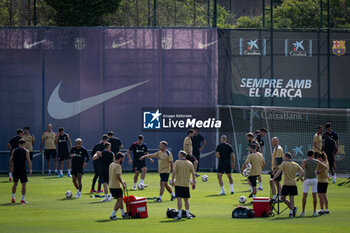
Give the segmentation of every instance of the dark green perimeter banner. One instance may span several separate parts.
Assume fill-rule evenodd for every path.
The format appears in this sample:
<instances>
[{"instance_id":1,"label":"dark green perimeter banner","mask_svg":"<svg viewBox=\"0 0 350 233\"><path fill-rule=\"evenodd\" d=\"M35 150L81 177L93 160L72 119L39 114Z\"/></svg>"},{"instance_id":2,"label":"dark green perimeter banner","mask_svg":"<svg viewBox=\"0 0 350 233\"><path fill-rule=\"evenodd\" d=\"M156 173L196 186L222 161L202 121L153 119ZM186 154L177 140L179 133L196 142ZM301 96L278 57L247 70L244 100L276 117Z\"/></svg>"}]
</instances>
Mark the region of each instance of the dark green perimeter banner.
<instances>
[{"instance_id":1,"label":"dark green perimeter banner","mask_svg":"<svg viewBox=\"0 0 350 233\"><path fill-rule=\"evenodd\" d=\"M300 32L296 31L276 32L244 30L218 30L219 81L218 85L219 105L243 105L247 106L254 105L300 107L350 108L349 80L350 76L350 55L346 47L350 45L350 32L332 32L328 35L324 32Z\"/></svg>"}]
</instances>

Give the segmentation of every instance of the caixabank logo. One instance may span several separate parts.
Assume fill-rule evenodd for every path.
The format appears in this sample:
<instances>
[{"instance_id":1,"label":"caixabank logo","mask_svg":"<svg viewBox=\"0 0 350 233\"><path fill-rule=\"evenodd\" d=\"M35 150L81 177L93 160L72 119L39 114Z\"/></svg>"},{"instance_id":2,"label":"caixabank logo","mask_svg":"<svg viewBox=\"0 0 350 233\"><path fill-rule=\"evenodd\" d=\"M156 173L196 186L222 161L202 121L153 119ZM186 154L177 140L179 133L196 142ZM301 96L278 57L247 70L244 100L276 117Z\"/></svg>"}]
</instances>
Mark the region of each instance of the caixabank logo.
<instances>
[{"instance_id":1,"label":"caixabank logo","mask_svg":"<svg viewBox=\"0 0 350 233\"><path fill-rule=\"evenodd\" d=\"M222 127L222 121L216 118L216 108L142 108L142 127L143 131L182 131L186 129L193 128L198 128L205 131L214 131Z\"/></svg>"}]
</instances>

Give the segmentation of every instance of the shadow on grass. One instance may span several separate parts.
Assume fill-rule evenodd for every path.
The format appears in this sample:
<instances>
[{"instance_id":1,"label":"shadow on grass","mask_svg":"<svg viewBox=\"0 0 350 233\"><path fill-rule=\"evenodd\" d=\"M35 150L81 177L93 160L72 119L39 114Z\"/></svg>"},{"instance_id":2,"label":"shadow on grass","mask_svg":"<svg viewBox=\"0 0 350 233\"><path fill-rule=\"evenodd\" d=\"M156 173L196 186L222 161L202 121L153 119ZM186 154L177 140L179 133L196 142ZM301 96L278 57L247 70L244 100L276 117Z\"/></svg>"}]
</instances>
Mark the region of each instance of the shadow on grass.
<instances>
[{"instance_id":1,"label":"shadow on grass","mask_svg":"<svg viewBox=\"0 0 350 233\"><path fill-rule=\"evenodd\" d=\"M12 181L1 181L0 183L12 183Z\"/></svg>"},{"instance_id":2,"label":"shadow on grass","mask_svg":"<svg viewBox=\"0 0 350 233\"><path fill-rule=\"evenodd\" d=\"M101 220L97 220L95 221L99 223L103 223L115 221L117 220L102 219Z\"/></svg>"},{"instance_id":3,"label":"shadow on grass","mask_svg":"<svg viewBox=\"0 0 350 233\"><path fill-rule=\"evenodd\" d=\"M0 204L0 206L9 206L20 205L20 203L2 203L4 204Z\"/></svg>"},{"instance_id":4,"label":"shadow on grass","mask_svg":"<svg viewBox=\"0 0 350 233\"><path fill-rule=\"evenodd\" d=\"M55 176L50 176L52 177L46 177L43 179L59 179L59 178Z\"/></svg>"},{"instance_id":5,"label":"shadow on grass","mask_svg":"<svg viewBox=\"0 0 350 233\"><path fill-rule=\"evenodd\" d=\"M74 198L63 198L59 199L55 199L58 201L71 201L76 199Z\"/></svg>"},{"instance_id":6,"label":"shadow on grass","mask_svg":"<svg viewBox=\"0 0 350 233\"><path fill-rule=\"evenodd\" d=\"M210 194L212 195L208 195L204 197L221 197L230 196L228 195L224 195L214 194Z\"/></svg>"},{"instance_id":7,"label":"shadow on grass","mask_svg":"<svg viewBox=\"0 0 350 233\"><path fill-rule=\"evenodd\" d=\"M185 219L177 220L173 219L169 219L167 220L163 220L159 222L162 223L176 223L185 221Z\"/></svg>"},{"instance_id":8,"label":"shadow on grass","mask_svg":"<svg viewBox=\"0 0 350 233\"><path fill-rule=\"evenodd\" d=\"M247 191L237 191L239 192L235 191L235 193L251 193L251 191L249 190L245 190Z\"/></svg>"}]
</instances>

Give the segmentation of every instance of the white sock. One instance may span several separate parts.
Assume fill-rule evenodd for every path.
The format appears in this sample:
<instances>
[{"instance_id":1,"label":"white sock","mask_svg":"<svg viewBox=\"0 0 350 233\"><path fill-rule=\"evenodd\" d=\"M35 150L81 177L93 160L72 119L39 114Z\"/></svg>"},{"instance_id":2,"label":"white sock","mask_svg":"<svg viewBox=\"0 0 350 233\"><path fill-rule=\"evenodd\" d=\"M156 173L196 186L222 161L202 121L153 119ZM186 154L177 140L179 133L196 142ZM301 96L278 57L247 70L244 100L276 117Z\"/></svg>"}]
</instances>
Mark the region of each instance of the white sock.
<instances>
[{"instance_id":1,"label":"white sock","mask_svg":"<svg viewBox=\"0 0 350 233\"><path fill-rule=\"evenodd\" d=\"M79 189L77 189L77 193L79 193Z\"/></svg>"},{"instance_id":2,"label":"white sock","mask_svg":"<svg viewBox=\"0 0 350 233\"><path fill-rule=\"evenodd\" d=\"M293 214L293 210L294 209L290 210L290 214Z\"/></svg>"},{"instance_id":3,"label":"white sock","mask_svg":"<svg viewBox=\"0 0 350 233\"><path fill-rule=\"evenodd\" d=\"M105 193L105 199L108 199L108 193Z\"/></svg>"},{"instance_id":4,"label":"white sock","mask_svg":"<svg viewBox=\"0 0 350 233\"><path fill-rule=\"evenodd\" d=\"M252 186L250 186L250 190L252 193L253 189Z\"/></svg>"},{"instance_id":5,"label":"white sock","mask_svg":"<svg viewBox=\"0 0 350 233\"><path fill-rule=\"evenodd\" d=\"M56 168L55 171L56 172L58 172Z\"/></svg>"},{"instance_id":6,"label":"white sock","mask_svg":"<svg viewBox=\"0 0 350 233\"><path fill-rule=\"evenodd\" d=\"M189 217L190 215L189 214L189 210L186 210L186 216Z\"/></svg>"},{"instance_id":7,"label":"white sock","mask_svg":"<svg viewBox=\"0 0 350 233\"><path fill-rule=\"evenodd\" d=\"M321 212L323 212L323 209L320 209Z\"/></svg>"},{"instance_id":8,"label":"white sock","mask_svg":"<svg viewBox=\"0 0 350 233\"><path fill-rule=\"evenodd\" d=\"M15 196L15 193L12 193L12 197L14 200Z\"/></svg>"},{"instance_id":9,"label":"white sock","mask_svg":"<svg viewBox=\"0 0 350 233\"><path fill-rule=\"evenodd\" d=\"M140 181L140 184L143 184L144 182L144 180L142 178Z\"/></svg>"},{"instance_id":10,"label":"white sock","mask_svg":"<svg viewBox=\"0 0 350 233\"><path fill-rule=\"evenodd\" d=\"M51 170L49 168L48 172L51 173Z\"/></svg>"},{"instance_id":11,"label":"white sock","mask_svg":"<svg viewBox=\"0 0 350 233\"><path fill-rule=\"evenodd\" d=\"M233 184L230 184L231 192L234 192Z\"/></svg>"},{"instance_id":12,"label":"white sock","mask_svg":"<svg viewBox=\"0 0 350 233\"><path fill-rule=\"evenodd\" d=\"M12 172L9 172L9 177L12 178Z\"/></svg>"},{"instance_id":13,"label":"white sock","mask_svg":"<svg viewBox=\"0 0 350 233\"><path fill-rule=\"evenodd\" d=\"M113 210L112 214L111 215L111 216L115 216L117 211Z\"/></svg>"},{"instance_id":14,"label":"white sock","mask_svg":"<svg viewBox=\"0 0 350 233\"><path fill-rule=\"evenodd\" d=\"M255 196L257 195L252 195L253 198L257 197Z\"/></svg>"},{"instance_id":15,"label":"white sock","mask_svg":"<svg viewBox=\"0 0 350 233\"><path fill-rule=\"evenodd\" d=\"M162 195L158 195L160 196L157 198L162 199Z\"/></svg>"},{"instance_id":16,"label":"white sock","mask_svg":"<svg viewBox=\"0 0 350 233\"><path fill-rule=\"evenodd\" d=\"M124 209L120 209L122 216L126 215L125 214L125 213Z\"/></svg>"},{"instance_id":17,"label":"white sock","mask_svg":"<svg viewBox=\"0 0 350 233\"><path fill-rule=\"evenodd\" d=\"M25 200L25 195L22 195L22 200Z\"/></svg>"},{"instance_id":18,"label":"white sock","mask_svg":"<svg viewBox=\"0 0 350 233\"><path fill-rule=\"evenodd\" d=\"M60 174L63 175L63 170L60 170Z\"/></svg>"},{"instance_id":19,"label":"white sock","mask_svg":"<svg viewBox=\"0 0 350 233\"><path fill-rule=\"evenodd\" d=\"M134 188L136 188L137 184L138 183L134 183Z\"/></svg>"},{"instance_id":20,"label":"white sock","mask_svg":"<svg viewBox=\"0 0 350 233\"><path fill-rule=\"evenodd\" d=\"M221 192L224 193L225 192L224 187L225 186L221 186Z\"/></svg>"},{"instance_id":21,"label":"white sock","mask_svg":"<svg viewBox=\"0 0 350 233\"><path fill-rule=\"evenodd\" d=\"M175 197L175 195L172 191L171 196L174 197Z\"/></svg>"},{"instance_id":22,"label":"white sock","mask_svg":"<svg viewBox=\"0 0 350 233\"><path fill-rule=\"evenodd\" d=\"M325 209L326 212L328 212L328 209Z\"/></svg>"},{"instance_id":23,"label":"white sock","mask_svg":"<svg viewBox=\"0 0 350 233\"><path fill-rule=\"evenodd\" d=\"M334 182L336 180L336 176L334 176L336 175L332 176Z\"/></svg>"},{"instance_id":24,"label":"white sock","mask_svg":"<svg viewBox=\"0 0 350 233\"><path fill-rule=\"evenodd\" d=\"M182 210L178 210L178 217L180 217L181 219L182 215Z\"/></svg>"},{"instance_id":25,"label":"white sock","mask_svg":"<svg viewBox=\"0 0 350 233\"><path fill-rule=\"evenodd\" d=\"M259 183L259 188L262 189L262 182Z\"/></svg>"},{"instance_id":26,"label":"white sock","mask_svg":"<svg viewBox=\"0 0 350 233\"><path fill-rule=\"evenodd\" d=\"M71 169L67 169L69 175L71 173Z\"/></svg>"},{"instance_id":27,"label":"white sock","mask_svg":"<svg viewBox=\"0 0 350 233\"><path fill-rule=\"evenodd\" d=\"M273 199L276 200L276 195L273 195Z\"/></svg>"}]
</instances>

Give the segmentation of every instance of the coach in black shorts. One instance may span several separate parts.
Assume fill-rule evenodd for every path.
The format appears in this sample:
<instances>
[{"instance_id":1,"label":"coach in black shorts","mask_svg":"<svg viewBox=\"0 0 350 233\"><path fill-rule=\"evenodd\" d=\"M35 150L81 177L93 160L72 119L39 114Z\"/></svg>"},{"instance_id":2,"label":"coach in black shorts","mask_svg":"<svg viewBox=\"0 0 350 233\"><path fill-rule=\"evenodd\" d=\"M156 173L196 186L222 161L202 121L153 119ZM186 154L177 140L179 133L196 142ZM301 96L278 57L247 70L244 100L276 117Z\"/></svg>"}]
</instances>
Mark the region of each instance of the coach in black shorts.
<instances>
[{"instance_id":1,"label":"coach in black shorts","mask_svg":"<svg viewBox=\"0 0 350 233\"><path fill-rule=\"evenodd\" d=\"M225 172L226 173L229 180L231 190L231 194L234 194L233 184L233 180L231 174L232 169L234 168L235 160L235 156L231 145L227 143L227 137L226 135L222 135L220 139L221 143L217 146L216 151L216 156L219 160L219 165L217 171L217 175L220 187L221 187L221 191L218 195L225 195L224 185L222 180L222 176Z\"/></svg>"},{"instance_id":2,"label":"coach in black shorts","mask_svg":"<svg viewBox=\"0 0 350 233\"><path fill-rule=\"evenodd\" d=\"M26 166L25 162L27 161L29 169L30 170L29 175L33 174L32 173L32 165L29 154L29 151L25 149L25 139L21 139L17 142L19 143L19 147L13 150L10 159L10 167L13 167L13 179L14 183L12 189L12 198L11 202L15 204L15 195L18 182L20 179L20 181L22 185L22 198L21 203L27 204L28 203L25 199L26 188L26 184L28 181L26 171Z\"/></svg>"}]
</instances>

